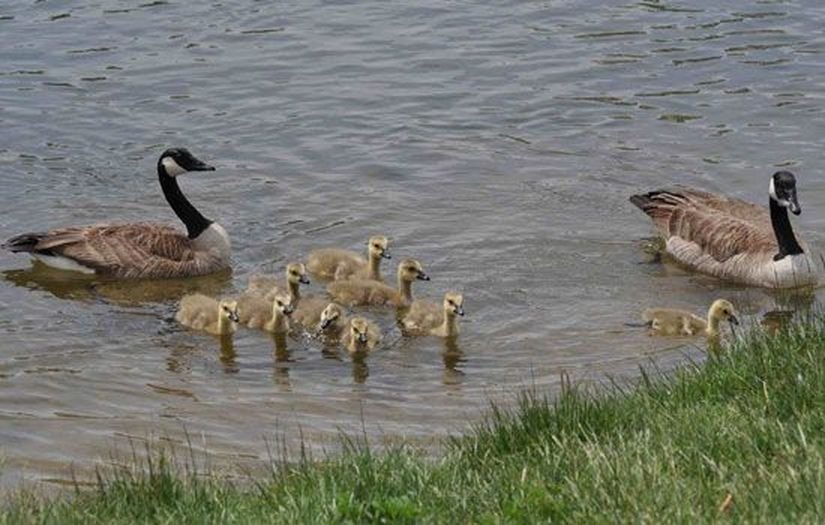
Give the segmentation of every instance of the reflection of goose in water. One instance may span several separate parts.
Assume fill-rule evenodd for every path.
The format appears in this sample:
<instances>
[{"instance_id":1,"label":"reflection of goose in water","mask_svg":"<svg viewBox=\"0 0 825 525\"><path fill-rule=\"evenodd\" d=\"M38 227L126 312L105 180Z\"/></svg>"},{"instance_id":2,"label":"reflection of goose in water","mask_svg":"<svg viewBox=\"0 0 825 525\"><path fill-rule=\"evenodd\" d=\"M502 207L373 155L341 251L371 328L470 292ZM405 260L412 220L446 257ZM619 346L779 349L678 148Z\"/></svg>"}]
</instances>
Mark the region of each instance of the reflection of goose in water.
<instances>
[{"instance_id":1,"label":"reflection of goose in water","mask_svg":"<svg viewBox=\"0 0 825 525\"><path fill-rule=\"evenodd\" d=\"M443 339L444 345L444 350L442 356L444 366L444 370L442 376L442 382L445 386L454 387L459 387L463 383L465 372L461 369L467 361L464 353L459 346L457 337L447 337Z\"/></svg>"},{"instance_id":2,"label":"reflection of goose in water","mask_svg":"<svg viewBox=\"0 0 825 525\"><path fill-rule=\"evenodd\" d=\"M9 283L32 290L40 290L45 291L60 299L79 300L99 300L124 306L137 306L149 303L158 303L177 300L182 296L190 293L199 292L211 296L223 295L231 284L231 271L227 270L200 277L157 280L116 280L56 270L35 260L30 268L2 271L3 278Z\"/></svg>"},{"instance_id":3,"label":"reflection of goose in water","mask_svg":"<svg viewBox=\"0 0 825 525\"><path fill-rule=\"evenodd\" d=\"M238 373L239 369L236 358L237 354L234 347L234 338L225 336L220 338L220 349L219 360L222 364L224 373L231 374Z\"/></svg>"}]
</instances>

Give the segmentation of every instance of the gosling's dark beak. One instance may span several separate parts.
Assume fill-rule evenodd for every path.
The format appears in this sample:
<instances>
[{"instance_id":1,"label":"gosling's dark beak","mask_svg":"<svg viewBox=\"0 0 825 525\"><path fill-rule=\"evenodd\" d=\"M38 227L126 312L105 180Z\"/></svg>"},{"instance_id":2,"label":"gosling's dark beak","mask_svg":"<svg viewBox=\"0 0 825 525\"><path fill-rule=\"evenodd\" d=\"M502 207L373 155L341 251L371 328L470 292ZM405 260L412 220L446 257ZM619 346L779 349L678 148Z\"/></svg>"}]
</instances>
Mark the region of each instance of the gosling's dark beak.
<instances>
[{"instance_id":1,"label":"gosling's dark beak","mask_svg":"<svg viewBox=\"0 0 825 525\"><path fill-rule=\"evenodd\" d=\"M319 324L319 326L320 330L324 330L329 327L330 324L332 323L333 319L323 319Z\"/></svg>"},{"instance_id":2,"label":"gosling's dark beak","mask_svg":"<svg viewBox=\"0 0 825 525\"><path fill-rule=\"evenodd\" d=\"M367 343L368 340L367 335L366 333L360 333L358 338L359 342L363 344Z\"/></svg>"},{"instance_id":3,"label":"gosling's dark beak","mask_svg":"<svg viewBox=\"0 0 825 525\"><path fill-rule=\"evenodd\" d=\"M788 199L790 211L795 215L801 215L801 208L798 201L797 196L795 191L790 194Z\"/></svg>"},{"instance_id":4,"label":"gosling's dark beak","mask_svg":"<svg viewBox=\"0 0 825 525\"><path fill-rule=\"evenodd\" d=\"M237 311L230 311L229 314L229 319L234 322L239 322L239 317Z\"/></svg>"},{"instance_id":5,"label":"gosling's dark beak","mask_svg":"<svg viewBox=\"0 0 825 525\"><path fill-rule=\"evenodd\" d=\"M430 277L424 272L419 272L417 276L418 281L419 280L426 281L430 281Z\"/></svg>"},{"instance_id":6,"label":"gosling's dark beak","mask_svg":"<svg viewBox=\"0 0 825 525\"><path fill-rule=\"evenodd\" d=\"M465 314L465 310L464 312L463 306L459 306L455 309L455 313L460 316L463 317Z\"/></svg>"},{"instance_id":7,"label":"gosling's dark beak","mask_svg":"<svg viewBox=\"0 0 825 525\"><path fill-rule=\"evenodd\" d=\"M730 315L728 321L733 325L734 325L738 326L740 323L738 319L735 315Z\"/></svg>"},{"instance_id":8,"label":"gosling's dark beak","mask_svg":"<svg viewBox=\"0 0 825 525\"><path fill-rule=\"evenodd\" d=\"M294 311L294 306L292 305L288 305L284 307L283 312L284 314L288 316L291 315Z\"/></svg>"},{"instance_id":9,"label":"gosling's dark beak","mask_svg":"<svg viewBox=\"0 0 825 525\"><path fill-rule=\"evenodd\" d=\"M308 285L311 283L308 277L304 276L302 276L299 278L299 282L302 284Z\"/></svg>"},{"instance_id":10,"label":"gosling's dark beak","mask_svg":"<svg viewBox=\"0 0 825 525\"><path fill-rule=\"evenodd\" d=\"M382 258L387 259L392 259L392 257L389 251L390 250L385 249L382 253L381 256Z\"/></svg>"}]
</instances>

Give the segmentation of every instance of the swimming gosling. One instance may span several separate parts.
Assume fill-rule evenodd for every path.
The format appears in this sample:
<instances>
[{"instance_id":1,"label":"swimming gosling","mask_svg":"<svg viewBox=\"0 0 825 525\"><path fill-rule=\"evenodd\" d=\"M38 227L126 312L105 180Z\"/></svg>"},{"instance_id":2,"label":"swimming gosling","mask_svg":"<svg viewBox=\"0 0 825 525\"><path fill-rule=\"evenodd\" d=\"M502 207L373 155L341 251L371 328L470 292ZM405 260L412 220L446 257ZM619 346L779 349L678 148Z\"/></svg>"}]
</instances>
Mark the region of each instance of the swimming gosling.
<instances>
[{"instance_id":1,"label":"swimming gosling","mask_svg":"<svg viewBox=\"0 0 825 525\"><path fill-rule=\"evenodd\" d=\"M197 330L201 330L214 335L229 335L235 333L238 321L237 301L227 299L217 300L198 293L182 297L175 319L184 326Z\"/></svg>"},{"instance_id":2,"label":"swimming gosling","mask_svg":"<svg viewBox=\"0 0 825 525\"><path fill-rule=\"evenodd\" d=\"M343 345L351 355L368 353L372 352L381 341L382 335L379 328L373 323L362 317L355 317L350 320L349 329L345 334L342 340Z\"/></svg>"},{"instance_id":3,"label":"swimming gosling","mask_svg":"<svg viewBox=\"0 0 825 525\"><path fill-rule=\"evenodd\" d=\"M464 300L462 295L456 292L446 292L441 306L427 300L417 300L412 303L409 310L402 319L402 325L407 335L431 335L441 337L454 337L459 335L459 318L464 316Z\"/></svg>"},{"instance_id":4,"label":"swimming gosling","mask_svg":"<svg viewBox=\"0 0 825 525\"><path fill-rule=\"evenodd\" d=\"M303 263L294 262L287 265L285 273L285 279L282 281L275 276L271 275L252 275L249 279L248 287L245 294L262 295L269 300L273 300L275 295L284 289L286 289L296 304L301 300L300 285L310 285L306 267Z\"/></svg>"},{"instance_id":5,"label":"swimming gosling","mask_svg":"<svg viewBox=\"0 0 825 525\"><path fill-rule=\"evenodd\" d=\"M693 336L702 333L709 337L719 337L719 321L726 320L735 326L739 324L734 306L729 301L722 299L714 301L708 311L707 320L701 318L688 311L675 309L657 308L651 308L643 311L642 318L649 326L652 332L659 335L680 335Z\"/></svg>"},{"instance_id":6,"label":"swimming gosling","mask_svg":"<svg viewBox=\"0 0 825 525\"><path fill-rule=\"evenodd\" d=\"M413 259L406 259L399 264L397 274L397 290L381 282L370 280L358 280L336 281L329 284L327 290L334 301L347 306L390 305L397 307L409 306L413 301L412 284L415 280L430 281L429 276L425 273L421 263Z\"/></svg>"},{"instance_id":7,"label":"swimming gosling","mask_svg":"<svg viewBox=\"0 0 825 525\"><path fill-rule=\"evenodd\" d=\"M366 260L355 252L336 248L329 248L314 250L308 255L307 266L312 274L324 279L344 280L353 278L379 281L383 281L380 271L380 264L383 259L392 259L388 248L389 242L386 236L373 236L368 241L367 258Z\"/></svg>"},{"instance_id":8,"label":"swimming gosling","mask_svg":"<svg viewBox=\"0 0 825 525\"><path fill-rule=\"evenodd\" d=\"M273 333L286 333L290 329L289 318L294 309L294 302L288 293L280 292L275 294L272 300L268 300L262 296L247 295L239 303L239 316L241 323L250 328L262 330Z\"/></svg>"},{"instance_id":9,"label":"swimming gosling","mask_svg":"<svg viewBox=\"0 0 825 525\"><path fill-rule=\"evenodd\" d=\"M317 325L317 333L322 334L331 339L340 339L346 330L349 328L350 320L341 306L335 303L329 303L323 310L320 315L320 319Z\"/></svg>"}]
</instances>

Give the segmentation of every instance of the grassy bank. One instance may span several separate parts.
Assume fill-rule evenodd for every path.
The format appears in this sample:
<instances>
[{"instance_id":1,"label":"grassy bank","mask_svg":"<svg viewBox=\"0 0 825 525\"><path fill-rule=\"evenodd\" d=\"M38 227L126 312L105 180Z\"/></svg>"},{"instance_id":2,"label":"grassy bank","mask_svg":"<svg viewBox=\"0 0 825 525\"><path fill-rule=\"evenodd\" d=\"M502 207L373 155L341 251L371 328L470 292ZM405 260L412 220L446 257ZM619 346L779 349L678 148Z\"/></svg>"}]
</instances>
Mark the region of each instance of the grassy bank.
<instances>
[{"instance_id":1,"label":"grassy bank","mask_svg":"<svg viewBox=\"0 0 825 525\"><path fill-rule=\"evenodd\" d=\"M237 487L215 480L194 477L168 463L156 462L149 473L139 475L117 474L101 481L98 488L52 502L21 494L1 515L5 523L263 522L298 523L428 522L497 523L644 521L691 522L724 519L768 523L812 523L825 521L825 320L820 318L773 337L755 334L718 357L671 374L668 378L645 376L637 387L595 396L569 389L553 400L527 394L513 411L493 410L490 418L469 435L452 441L440 461L425 460L412 450L402 448L377 454L357 445L341 456L324 462L294 465L256 483Z\"/></svg>"}]
</instances>

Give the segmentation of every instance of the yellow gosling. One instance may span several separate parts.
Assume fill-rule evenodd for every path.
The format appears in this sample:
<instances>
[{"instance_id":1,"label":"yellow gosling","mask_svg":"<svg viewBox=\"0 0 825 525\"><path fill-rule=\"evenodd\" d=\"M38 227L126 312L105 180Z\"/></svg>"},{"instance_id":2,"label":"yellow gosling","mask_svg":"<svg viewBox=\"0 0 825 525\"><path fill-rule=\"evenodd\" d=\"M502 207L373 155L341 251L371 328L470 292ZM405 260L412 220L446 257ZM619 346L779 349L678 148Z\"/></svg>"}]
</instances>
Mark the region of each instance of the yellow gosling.
<instances>
[{"instance_id":1,"label":"yellow gosling","mask_svg":"<svg viewBox=\"0 0 825 525\"><path fill-rule=\"evenodd\" d=\"M708 311L707 320L701 318L688 311L675 309L657 308L645 309L642 314L642 319L649 325L652 332L658 335L681 335L692 336L702 334L714 338L719 336L719 323L724 320L735 325L739 324L735 309L731 302L721 299L714 301Z\"/></svg>"},{"instance_id":2,"label":"yellow gosling","mask_svg":"<svg viewBox=\"0 0 825 525\"><path fill-rule=\"evenodd\" d=\"M218 300L201 294L191 294L182 298L175 318L181 324L190 328L207 332L214 335L226 335L235 333L238 321L237 302L229 299Z\"/></svg>"},{"instance_id":3,"label":"yellow gosling","mask_svg":"<svg viewBox=\"0 0 825 525\"><path fill-rule=\"evenodd\" d=\"M383 259L392 259L388 249L389 242L386 236L373 236L368 241L367 258L366 260L355 252L348 250L333 248L318 249L310 252L307 261L307 267L312 274L324 279L344 280L354 278L381 281L380 264Z\"/></svg>"},{"instance_id":4,"label":"yellow gosling","mask_svg":"<svg viewBox=\"0 0 825 525\"><path fill-rule=\"evenodd\" d=\"M420 300L414 301L402 319L402 325L407 335L431 335L441 337L454 337L459 335L459 318L464 316L464 299L462 295L456 292L446 292L441 306L430 301Z\"/></svg>"},{"instance_id":5,"label":"yellow gosling","mask_svg":"<svg viewBox=\"0 0 825 525\"><path fill-rule=\"evenodd\" d=\"M348 306L387 305L398 307L407 306L413 302L412 283L417 280L430 281L429 276L425 273L421 263L413 259L406 259L399 264L397 275L397 289L377 281L359 279L333 282L326 289L335 302Z\"/></svg>"}]
</instances>

